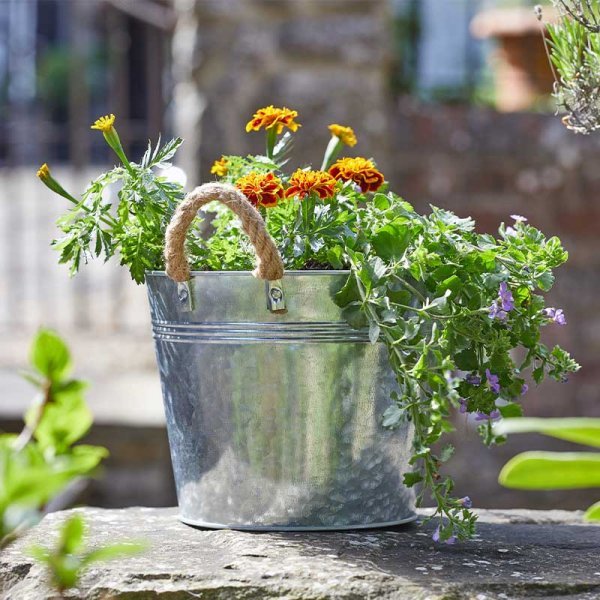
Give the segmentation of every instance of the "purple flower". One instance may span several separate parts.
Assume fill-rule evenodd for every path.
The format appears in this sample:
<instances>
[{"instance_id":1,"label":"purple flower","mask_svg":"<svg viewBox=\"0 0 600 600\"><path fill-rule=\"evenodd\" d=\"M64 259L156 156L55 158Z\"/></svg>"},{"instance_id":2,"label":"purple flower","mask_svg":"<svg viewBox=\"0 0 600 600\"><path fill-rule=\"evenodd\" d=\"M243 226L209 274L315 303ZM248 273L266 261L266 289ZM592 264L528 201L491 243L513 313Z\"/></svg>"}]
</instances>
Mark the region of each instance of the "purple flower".
<instances>
[{"instance_id":1,"label":"purple flower","mask_svg":"<svg viewBox=\"0 0 600 600\"><path fill-rule=\"evenodd\" d=\"M501 282L499 288L498 294L503 310L508 312L514 309L514 299L512 294L506 282Z\"/></svg>"},{"instance_id":2,"label":"purple flower","mask_svg":"<svg viewBox=\"0 0 600 600\"><path fill-rule=\"evenodd\" d=\"M517 224L524 223L528 221L528 219L523 216L516 214L512 214L511 217L515 222Z\"/></svg>"},{"instance_id":3,"label":"purple flower","mask_svg":"<svg viewBox=\"0 0 600 600\"><path fill-rule=\"evenodd\" d=\"M501 418L501 412L497 409L493 409L489 415L480 411L476 412L475 421L493 421L497 420Z\"/></svg>"},{"instance_id":4,"label":"purple flower","mask_svg":"<svg viewBox=\"0 0 600 600\"><path fill-rule=\"evenodd\" d=\"M434 532L432 536L432 540L437 543L438 542L440 542L440 526L438 526ZM452 534L446 541L445 539L445 543L450 545L454 544L457 540L456 536Z\"/></svg>"},{"instance_id":5,"label":"purple flower","mask_svg":"<svg viewBox=\"0 0 600 600\"><path fill-rule=\"evenodd\" d=\"M517 231L511 226L507 226L505 229L505 236L515 236L517 235Z\"/></svg>"},{"instance_id":6,"label":"purple flower","mask_svg":"<svg viewBox=\"0 0 600 600\"><path fill-rule=\"evenodd\" d=\"M463 508L471 509L473 505L471 500L469 496L466 496L462 498L458 500L461 506L465 507Z\"/></svg>"},{"instance_id":7,"label":"purple flower","mask_svg":"<svg viewBox=\"0 0 600 600\"><path fill-rule=\"evenodd\" d=\"M525 395L527 393L529 388L528 384L524 383L522 386L521 391L521 395Z\"/></svg>"},{"instance_id":8,"label":"purple flower","mask_svg":"<svg viewBox=\"0 0 600 600\"><path fill-rule=\"evenodd\" d=\"M557 324L562 325L567 325L566 317L564 313L563 309L557 309L552 307L548 307L543 310L543 314Z\"/></svg>"},{"instance_id":9,"label":"purple flower","mask_svg":"<svg viewBox=\"0 0 600 600\"><path fill-rule=\"evenodd\" d=\"M497 394L500 392L499 378L496 374L491 373L489 369L486 369L486 377L488 385L491 390L492 391Z\"/></svg>"},{"instance_id":10,"label":"purple flower","mask_svg":"<svg viewBox=\"0 0 600 600\"><path fill-rule=\"evenodd\" d=\"M507 317L507 312L501 309L498 301L494 301L489 309L489 316L493 319L497 319L501 321L505 321Z\"/></svg>"},{"instance_id":11,"label":"purple flower","mask_svg":"<svg viewBox=\"0 0 600 600\"><path fill-rule=\"evenodd\" d=\"M466 375L465 380L467 383L475 386L479 386L481 383L481 378L478 374L470 373Z\"/></svg>"},{"instance_id":12,"label":"purple flower","mask_svg":"<svg viewBox=\"0 0 600 600\"><path fill-rule=\"evenodd\" d=\"M460 403L459 411L462 415L463 414L467 413L468 409L467 404L467 400L463 398L459 398L459 405Z\"/></svg>"}]
</instances>

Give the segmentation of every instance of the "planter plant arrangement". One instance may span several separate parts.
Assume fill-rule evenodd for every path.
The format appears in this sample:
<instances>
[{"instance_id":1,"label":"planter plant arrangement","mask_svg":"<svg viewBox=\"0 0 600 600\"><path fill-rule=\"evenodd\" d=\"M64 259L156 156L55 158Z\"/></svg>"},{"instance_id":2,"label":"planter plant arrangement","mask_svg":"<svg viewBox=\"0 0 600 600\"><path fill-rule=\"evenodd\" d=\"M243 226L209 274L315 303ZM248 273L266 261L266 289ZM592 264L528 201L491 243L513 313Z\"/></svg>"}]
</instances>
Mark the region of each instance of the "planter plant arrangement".
<instances>
[{"instance_id":1,"label":"planter plant arrangement","mask_svg":"<svg viewBox=\"0 0 600 600\"><path fill-rule=\"evenodd\" d=\"M429 215L418 214L409 203L389 189L384 175L370 158L340 156L358 142L351 127L330 125L331 138L318 169L308 166L289 172L285 169L295 133L299 128L297 111L270 106L257 111L246 127L247 132L265 131L266 147L264 156L222 156L211 168L222 189L242 191L244 200L260 213L288 271L343 273L340 287L331 294L344 319L354 330L367 331L371 345L385 348L396 385L378 419L382 435L409 424L414 431L413 452L403 478L405 486L419 488L419 501L428 493L434 501L435 541L450 543L472 536L476 520L469 497L454 497L452 480L442 474L442 466L451 456L454 448L437 444L446 432L452 431L452 413L472 414L486 445L501 441L492 424L503 417L521 415L520 403L532 382L539 383L547 376L561 382L579 366L561 347L549 348L540 341L542 327L566 325L562 309L545 306L544 295L554 284L553 271L568 259L558 237L548 238L516 214L509 225L501 224L497 236L476 233L474 221L433 206ZM64 235L52 243L74 274L91 256L118 257L136 282L143 283L148 272L165 270L164 250L167 227L184 196L181 186L159 175L181 144L180 138L148 150L138 164L130 161L124 152L111 115L95 122L121 163L92 182L80 199L73 196L54 179L45 164L37 174L48 187L74 204L58 224ZM186 240L188 260L193 271L252 271L256 260L237 216L220 205L210 205L196 218ZM210 235L201 235L199 225L211 212ZM117 200L107 201L106 188L118 185Z\"/></svg>"}]
</instances>

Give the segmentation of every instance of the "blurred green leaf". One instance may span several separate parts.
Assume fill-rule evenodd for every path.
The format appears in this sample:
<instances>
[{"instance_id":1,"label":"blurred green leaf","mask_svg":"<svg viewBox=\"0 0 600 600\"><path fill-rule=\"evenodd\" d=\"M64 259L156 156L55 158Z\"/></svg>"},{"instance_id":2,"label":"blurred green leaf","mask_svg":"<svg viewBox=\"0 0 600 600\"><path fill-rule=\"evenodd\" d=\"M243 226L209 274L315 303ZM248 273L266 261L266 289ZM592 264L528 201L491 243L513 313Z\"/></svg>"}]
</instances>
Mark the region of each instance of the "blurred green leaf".
<instances>
[{"instance_id":1,"label":"blurred green leaf","mask_svg":"<svg viewBox=\"0 0 600 600\"><path fill-rule=\"evenodd\" d=\"M43 375L51 380L59 380L67 376L71 369L71 362L69 350L61 338L53 331L46 329L41 329L36 336L31 349L30 360L34 367Z\"/></svg>"},{"instance_id":2,"label":"blurred green leaf","mask_svg":"<svg viewBox=\"0 0 600 600\"><path fill-rule=\"evenodd\" d=\"M84 555L81 562L85 565L95 562L120 558L124 558L128 556L132 556L140 553L147 549L147 544L136 542L125 542L102 547L94 550Z\"/></svg>"},{"instance_id":3,"label":"blurred green leaf","mask_svg":"<svg viewBox=\"0 0 600 600\"><path fill-rule=\"evenodd\" d=\"M60 543L61 552L72 554L79 550L82 545L85 532L85 524L83 518L78 513L66 521L61 530Z\"/></svg>"},{"instance_id":4,"label":"blurred green leaf","mask_svg":"<svg viewBox=\"0 0 600 600\"><path fill-rule=\"evenodd\" d=\"M494 426L495 431L500 434L525 433L534 432L577 443L600 448L600 419L594 418L561 418L557 419L527 418L518 419L505 419Z\"/></svg>"},{"instance_id":5,"label":"blurred green leaf","mask_svg":"<svg viewBox=\"0 0 600 600\"><path fill-rule=\"evenodd\" d=\"M506 487L518 489L541 490L585 488L600 487L600 453L586 453L526 452L513 457L503 468L499 476L499 482Z\"/></svg>"},{"instance_id":6,"label":"blurred green leaf","mask_svg":"<svg viewBox=\"0 0 600 600\"><path fill-rule=\"evenodd\" d=\"M584 519L590 521L600 521L600 502L597 502L588 508L584 515Z\"/></svg>"},{"instance_id":7,"label":"blurred green leaf","mask_svg":"<svg viewBox=\"0 0 600 600\"><path fill-rule=\"evenodd\" d=\"M54 401L45 408L43 415L35 431L35 436L42 448L54 448L59 453L65 452L69 447L84 436L92 425L93 417L80 391L75 389L61 392L54 397ZM28 416L28 421L33 418L31 412Z\"/></svg>"}]
</instances>

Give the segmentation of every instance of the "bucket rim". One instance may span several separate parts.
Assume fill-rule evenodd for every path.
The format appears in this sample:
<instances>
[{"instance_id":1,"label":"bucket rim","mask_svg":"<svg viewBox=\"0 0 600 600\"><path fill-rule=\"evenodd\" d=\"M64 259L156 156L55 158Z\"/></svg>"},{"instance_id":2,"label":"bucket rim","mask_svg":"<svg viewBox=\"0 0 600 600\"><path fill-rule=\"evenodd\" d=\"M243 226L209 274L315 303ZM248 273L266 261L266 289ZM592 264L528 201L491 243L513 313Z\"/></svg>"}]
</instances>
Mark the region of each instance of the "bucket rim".
<instances>
[{"instance_id":1,"label":"bucket rim","mask_svg":"<svg viewBox=\"0 0 600 600\"><path fill-rule=\"evenodd\" d=\"M286 270L284 273L284 278L289 275L300 276L315 276L338 275L349 275L351 270L318 270ZM199 271L195 270L190 272L191 277L202 277L207 276L211 277L228 275L229 276L245 276L255 278L251 271ZM168 277L165 271L155 270L150 270L146 271L146 276L157 276Z\"/></svg>"}]
</instances>

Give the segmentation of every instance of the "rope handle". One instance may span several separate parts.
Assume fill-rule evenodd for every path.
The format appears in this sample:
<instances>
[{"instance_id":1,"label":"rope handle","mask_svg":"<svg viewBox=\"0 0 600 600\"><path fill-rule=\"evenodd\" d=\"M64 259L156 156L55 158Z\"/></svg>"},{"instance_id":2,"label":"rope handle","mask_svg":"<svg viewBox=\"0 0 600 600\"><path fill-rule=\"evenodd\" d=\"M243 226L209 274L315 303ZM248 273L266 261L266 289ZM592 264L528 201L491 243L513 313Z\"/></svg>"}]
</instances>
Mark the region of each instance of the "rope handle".
<instances>
[{"instance_id":1,"label":"rope handle","mask_svg":"<svg viewBox=\"0 0 600 600\"><path fill-rule=\"evenodd\" d=\"M266 229L263 218L242 193L232 185L214 182L202 185L191 191L176 209L166 230L165 257L167 275L176 282L180 283L189 281L191 276L189 265L184 248L187 232L199 209L211 201L219 201L228 207L240 218L243 229L248 236L255 250L257 257L257 266L253 273L255 277L269 281L282 279L284 272L283 263L277 247Z\"/></svg>"}]
</instances>

